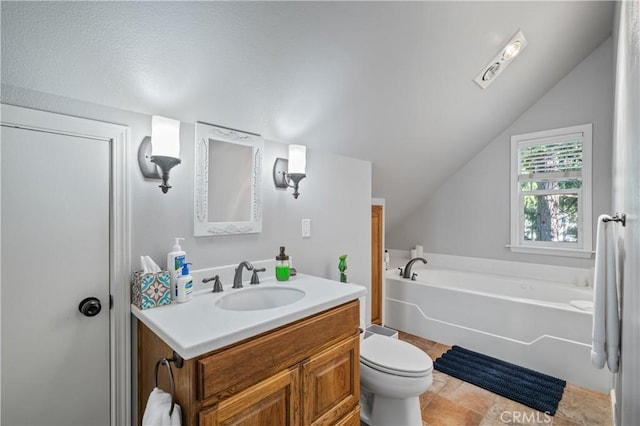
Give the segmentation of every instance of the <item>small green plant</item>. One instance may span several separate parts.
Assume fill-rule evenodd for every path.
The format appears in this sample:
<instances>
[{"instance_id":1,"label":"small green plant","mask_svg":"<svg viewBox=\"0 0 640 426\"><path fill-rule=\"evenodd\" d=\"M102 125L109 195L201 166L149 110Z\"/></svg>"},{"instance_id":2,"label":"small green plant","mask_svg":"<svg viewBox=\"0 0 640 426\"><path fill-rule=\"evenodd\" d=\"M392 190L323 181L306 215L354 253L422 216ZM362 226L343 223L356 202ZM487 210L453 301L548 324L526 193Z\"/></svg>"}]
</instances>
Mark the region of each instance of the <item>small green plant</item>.
<instances>
[{"instance_id":1,"label":"small green plant","mask_svg":"<svg viewBox=\"0 0 640 426\"><path fill-rule=\"evenodd\" d=\"M338 268L340 272L340 282L346 283L347 281L347 277L345 272L347 268L347 264L346 260L347 256L346 254L344 255L339 256L339 261Z\"/></svg>"}]
</instances>

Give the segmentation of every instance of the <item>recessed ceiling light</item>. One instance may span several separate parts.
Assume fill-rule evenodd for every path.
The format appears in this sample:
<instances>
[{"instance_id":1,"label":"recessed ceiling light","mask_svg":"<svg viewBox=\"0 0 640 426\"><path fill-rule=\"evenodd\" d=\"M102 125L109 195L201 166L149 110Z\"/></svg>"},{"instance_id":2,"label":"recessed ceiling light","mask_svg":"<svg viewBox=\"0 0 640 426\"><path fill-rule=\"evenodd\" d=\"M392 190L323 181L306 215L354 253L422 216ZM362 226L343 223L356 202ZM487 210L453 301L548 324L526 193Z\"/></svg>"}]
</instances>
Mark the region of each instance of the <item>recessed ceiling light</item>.
<instances>
[{"instance_id":1,"label":"recessed ceiling light","mask_svg":"<svg viewBox=\"0 0 640 426\"><path fill-rule=\"evenodd\" d=\"M492 64L485 72L482 77L483 82L484 81L488 81L492 79L492 78L496 76L500 68L500 63L496 62L496 63Z\"/></svg>"},{"instance_id":2,"label":"recessed ceiling light","mask_svg":"<svg viewBox=\"0 0 640 426\"><path fill-rule=\"evenodd\" d=\"M523 32L519 30L517 32L501 50L483 68L474 80L483 89L487 87L513 60L528 44Z\"/></svg>"},{"instance_id":3,"label":"recessed ceiling light","mask_svg":"<svg viewBox=\"0 0 640 426\"><path fill-rule=\"evenodd\" d=\"M503 52L502 55L503 60L510 60L517 56L520 51L522 46L522 42L518 39L508 45Z\"/></svg>"}]
</instances>

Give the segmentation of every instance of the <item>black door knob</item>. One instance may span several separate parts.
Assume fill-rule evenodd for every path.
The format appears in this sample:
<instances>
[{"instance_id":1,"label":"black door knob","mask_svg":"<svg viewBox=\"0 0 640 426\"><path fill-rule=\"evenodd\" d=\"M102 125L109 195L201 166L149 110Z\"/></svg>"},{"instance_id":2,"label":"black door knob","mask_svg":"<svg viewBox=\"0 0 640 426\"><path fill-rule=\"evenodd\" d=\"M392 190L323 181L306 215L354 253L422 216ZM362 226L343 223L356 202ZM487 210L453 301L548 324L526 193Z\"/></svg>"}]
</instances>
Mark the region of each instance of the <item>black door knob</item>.
<instances>
[{"instance_id":1,"label":"black door knob","mask_svg":"<svg viewBox=\"0 0 640 426\"><path fill-rule=\"evenodd\" d=\"M88 317L92 317L98 315L101 310L101 304L98 298L92 297L88 297L81 301L79 307L79 311L84 315Z\"/></svg>"}]
</instances>

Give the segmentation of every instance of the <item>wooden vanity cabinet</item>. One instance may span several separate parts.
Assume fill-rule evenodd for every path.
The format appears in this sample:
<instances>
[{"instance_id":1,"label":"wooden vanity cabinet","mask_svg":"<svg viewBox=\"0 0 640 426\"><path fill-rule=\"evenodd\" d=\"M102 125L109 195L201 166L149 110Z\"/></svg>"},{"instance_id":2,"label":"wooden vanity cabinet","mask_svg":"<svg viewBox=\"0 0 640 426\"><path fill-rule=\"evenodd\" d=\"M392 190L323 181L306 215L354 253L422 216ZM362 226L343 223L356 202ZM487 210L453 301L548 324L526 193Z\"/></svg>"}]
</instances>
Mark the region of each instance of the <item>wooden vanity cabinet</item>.
<instances>
[{"instance_id":1,"label":"wooden vanity cabinet","mask_svg":"<svg viewBox=\"0 0 640 426\"><path fill-rule=\"evenodd\" d=\"M299 408L299 367L294 368L283 371L224 400L208 409L201 410L199 414L199 426L253 425L298 425L300 413Z\"/></svg>"},{"instance_id":2,"label":"wooden vanity cabinet","mask_svg":"<svg viewBox=\"0 0 640 426\"><path fill-rule=\"evenodd\" d=\"M359 415L359 302L355 300L260 335L186 361L181 369L172 365L176 390L176 402L181 405L183 425L197 426L242 425L328 425L355 426L360 424ZM173 350L143 324L138 322L138 406L140 424L148 396L154 386L154 367L158 359L172 356ZM165 368L159 371L158 386L166 391L170 389Z\"/></svg>"}]
</instances>

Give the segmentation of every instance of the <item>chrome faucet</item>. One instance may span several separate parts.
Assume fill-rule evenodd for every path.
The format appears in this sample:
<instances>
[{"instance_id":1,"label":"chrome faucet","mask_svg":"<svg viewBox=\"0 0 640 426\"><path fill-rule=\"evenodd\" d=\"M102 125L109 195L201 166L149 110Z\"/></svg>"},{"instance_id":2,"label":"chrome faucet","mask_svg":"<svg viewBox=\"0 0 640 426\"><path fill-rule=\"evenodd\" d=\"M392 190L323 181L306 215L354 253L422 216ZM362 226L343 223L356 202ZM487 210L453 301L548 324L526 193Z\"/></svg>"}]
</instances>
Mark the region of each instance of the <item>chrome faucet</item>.
<instances>
[{"instance_id":1,"label":"chrome faucet","mask_svg":"<svg viewBox=\"0 0 640 426\"><path fill-rule=\"evenodd\" d=\"M235 270L234 279L232 288L236 289L238 288L242 288L242 275L243 269L245 266L248 271L253 270L253 266L250 262L246 261L242 261Z\"/></svg>"},{"instance_id":2,"label":"chrome faucet","mask_svg":"<svg viewBox=\"0 0 640 426\"><path fill-rule=\"evenodd\" d=\"M410 278L412 277L411 273L411 269L413 265L416 261L421 261L425 264L427 264L427 260L421 257L417 257L412 259L406 264L406 265L404 269L403 276L403 278Z\"/></svg>"}]
</instances>

